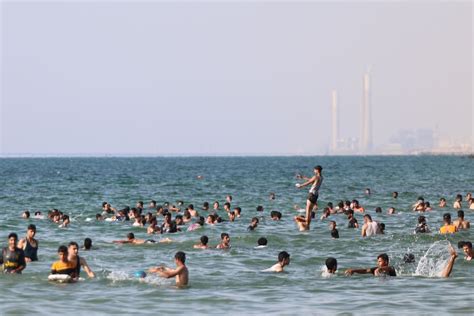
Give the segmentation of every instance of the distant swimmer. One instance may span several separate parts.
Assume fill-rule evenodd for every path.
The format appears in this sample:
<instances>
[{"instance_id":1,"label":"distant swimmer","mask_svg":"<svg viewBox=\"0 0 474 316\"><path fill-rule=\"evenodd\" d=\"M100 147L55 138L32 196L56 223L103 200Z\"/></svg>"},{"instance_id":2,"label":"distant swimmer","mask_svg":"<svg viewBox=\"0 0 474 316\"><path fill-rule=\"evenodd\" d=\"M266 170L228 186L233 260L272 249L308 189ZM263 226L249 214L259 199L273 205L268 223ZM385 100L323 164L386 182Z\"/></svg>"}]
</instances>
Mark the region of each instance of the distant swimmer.
<instances>
[{"instance_id":1,"label":"distant swimmer","mask_svg":"<svg viewBox=\"0 0 474 316\"><path fill-rule=\"evenodd\" d=\"M259 238L257 242L257 247L256 245L255 249L259 249L266 248L267 246L268 241L267 240L265 237L260 237L262 238Z\"/></svg>"},{"instance_id":2,"label":"distant swimmer","mask_svg":"<svg viewBox=\"0 0 474 316\"><path fill-rule=\"evenodd\" d=\"M361 274L372 274L375 276L396 276L396 272L393 266L389 266L389 258L387 254L383 253L377 257L377 267L369 268L356 269L350 268L352 269L347 269L345 272L346 275Z\"/></svg>"},{"instance_id":3,"label":"distant swimmer","mask_svg":"<svg viewBox=\"0 0 474 316\"><path fill-rule=\"evenodd\" d=\"M278 262L271 267L265 270L262 271L264 272L278 272L276 273L282 272L284 271L284 267L290 264L290 254L285 251L283 251L279 253L278 258Z\"/></svg>"},{"instance_id":4,"label":"distant swimmer","mask_svg":"<svg viewBox=\"0 0 474 316\"><path fill-rule=\"evenodd\" d=\"M221 233L221 243L218 244L216 248L219 249L229 249L231 248L230 241L230 237L228 233Z\"/></svg>"},{"instance_id":5,"label":"distant swimmer","mask_svg":"<svg viewBox=\"0 0 474 316\"><path fill-rule=\"evenodd\" d=\"M458 228L453 224L451 222L451 217L450 213L446 213L443 215L443 219L444 225L439 229L440 234L452 234L458 232Z\"/></svg>"},{"instance_id":6,"label":"distant swimmer","mask_svg":"<svg viewBox=\"0 0 474 316\"><path fill-rule=\"evenodd\" d=\"M460 249L462 248L465 255L465 257L464 257L466 261L472 261L473 257L474 257L474 253L472 245L473 244L469 241L460 241L458 244L458 248Z\"/></svg>"},{"instance_id":7,"label":"distant swimmer","mask_svg":"<svg viewBox=\"0 0 474 316\"><path fill-rule=\"evenodd\" d=\"M305 217L300 216L296 216L294 219L298 226L300 231L310 230L311 214L314 207L317 206L317 202L319 195L319 190L323 181L322 170L322 166L318 165L313 168L314 176L310 178L300 176L307 181L301 184L297 182L296 187L301 188L306 186L311 185L307 199L306 208L306 212Z\"/></svg>"},{"instance_id":8,"label":"distant swimmer","mask_svg":"<svg viewBox=\"0 0 474 316\"><path fill-rule=\"evenodd\" d=\"M68 258L68 248L63 245L58 248L58 254L59 260L54 262L51 267L51 273L52 275L56 274L60 274L67 275L73 279L73 280L77 280L78 277L75 262L69 261Z\"/></svg>"},{"instance_id":9,"label":"distant swimmer","mask_svg":"<svg viewBox=\"0 0 474 316\"><path fill-rule=\"evenodd\" d=\"M30 224L27 229L27 232L25 238L21 239L18 243L18 248L23 249L25 257L26 262L37 261L38 261L38 255L37 257L38 247L38 241L34 238L36 233L36 227L34 224Z\"/></svg>"},{"instance_id":10,"label":"distant swimmer","mask_svg":"<svg viewBox=\"0 0 474 316\"><path fill-rule=\"evenodd\" d=\"M92 246L92 240L88 237L84 239L84 243L82 249L86 251L92 250L96 250L97 248Z\"/></svg>"},{"instance_id":11,"label":"distant swimmer","mask_svg":"<svg viewBox=\"0 0 474 316\"><path fill-rule=\"evenodd\" d=\"M123 240L117 240L113 241L113 243L122 244L138 244L151 243L155 243L156 241L149 239L150 240L139 239L134 237L136 236L132 233L128 233L127 235L127 239Z\"/></svg>"},{"instance_id":12,"label":"distant swimmer","mask_svg":"<svg viewBox=\"0 0 474 316\"><path fill-rule=\"evenodd\" d=\"M30 217L30 212L27 210L26 210L22 213L21 217L24 219L29 219Z\"/></svg>"},{"instance_id":13,"label":"distant swimmer","mask_svg":"<svg viewBox=\"0 0 474 316\"><path fill-rule=\"evenodd\" d=\"M280 221L282 216L282 213L278 211L271 211L270 216L273 221Z\"/></svg>"},{"instance_id":14,"label":"distant swimmer","mask_svg":"<svg viewBox=\"0 0 474 316\"><path fill-rule=\"evenodd\" d=\"M363 213L365 212L365 208L360 205L358 200L355 200L355 198L352 202L352 208L354 211L355 212Z\"/></svg>"},{"instance_id":15,"label":"distant swimmer","mask_svg":"<svg viewBox=\"0 0 474 316\"><path fill-rule=\"evenodd\" d=\"M250 224L247 229L247 230L251 231L255 230L258 226L259 222L259 219L257 217L253 217Z\"/></svg>"},{"instance_id":16,"label":"distant swimmer","mask_svg":"<svg viewBox=\"0 0 474 316\"><path fill-rule=\"evenodd\" d=\"M176 268L172 269L164 266L160 266L148 269L148 272L152 273L156 273L160 276L166 278L176 277L176 286L187 286L189 279L189 275L188 270L185 264L186 256L184 252L178 251L174 257Z\"/></svg>"},{"instance_id":17,"label":"distant swimmer","mask_svg":"<svg viewBox=\"0 0 474 316\"><path fill-rule=\"evenodd\" d=\"M457 209L461 209L462 207L462 196L461 194L457 194L455 200L455 202L453 204L453 208Z\"/></svg>"},{"instance_id":18,"label":"distant swimmer","mask_svg":"<svg viewBox=\"0 0 474 316\"><path fill-rule=\"evenodd\" d=\"M332 257L328 257L325 262L326 269L322 274L323 277L330 277L336 274L337 270L337 259L336 259Z\"/></svg>"},{"instance_id":19,"label":"distant swimmer","mask_svg":"<svg viewBox=\"0 0 474 316\"><path fill-rule=\"evenodd\" d=\"M392 193L392 198L397 199L399 194L397 193L399 192L395 191L393 192Z\"/></svg>"},{"instance_id":20,"label":"distant swimmer","mask_svg":"<svg viewBox=\"0 0 474 316\"><path fill-rule=\"evenodd\" d=\"M445 208L447 205L446 199L442 197L442 198L439 199L439 204L437 205L441 208Z\"/></svg>"},{"instance_id":21,"label":"distant swimmer","mask_svg":"<svg viewBox=\"0 0 474 316\"><path fill-rule=\"evenodd\" d=\"M329 227L331 231L331 237L334 239L338 239L339 237L339 233L336 227L337 225L335 221L330 221Z\"/></svg>"},{"instance_id":22,"label":"distant swimmer","mask_svg":"<svg viewBox=\"0 0 474 316\"><path fill-rule=\"evenodd\" d=\"M359 228L359 225L357 220L354 215L354 211L351 209L350 208L347 212L348 222L348 228Z\"/></svg>"},{"instance_id":23,"label":"distant swimmer","mask_svg":"<svg viewBox=\"0 0 474 316\"><path fill-rule=\"evenodd\" d=\"M464 211L460 210L457 212L458 216L458 217L453 223L458 229L459 230L465 230L470 228L470 222L464 219Z\"/></svg>"},{"instance_id":24,"label":"distant swimmer","mask_svg":"<svg viewBox=\"0 0 474 316\"><path fill-rule=\"evenodd\" d=\"M427 224L425 216L419 216L418 219L418 223L416 227L414 232L415 234L424 233L429 233L431 232Z\"/></svg>"},{"instance_id":25,"label":"distant swimmer","mask_svg":"<svg viewBox=\"0 0 474 316\"><path fill-rule=\"evenodd\" d=\"M194 249L207 249L209 248L208 243L208 237L206 235L202 235L200 239L200 243L193 246Z\"/></svg>"},{"instance_id":26,"label":"distant swimmer","mask_svg":"<svg viewBox=\"0 0 474 316\"><path fill-rule=\"evenodd\" d=\"M70 242L68 246L68 261L74 263L76 271L76 276L80 278L81 266L87 274L90 278L92 278L96 277L94 273L87 263L87 262L84 258L79 256L78 253L79 247L77 243L75 242Z\"/></svg>"},{"instance_id":27,"label":"distant swimmer","mask_svg":"<svg viewBox=\"0 0 474 316\"><path fill-rule=\"evenodd\" d=\"M378 223L372 220L371 216L369 214L365 214L367 215L364 215L364 224L363 224L361 233L362 237L366 237L382 233L380 229L380 227Z\"/></svg>"},{"instance_id":28,"label":"distant swimmer","mask_svg":"<svg viewBox=\"0 0 474 316\"><path fill-rule=\"evenodd\" d=\"M24 252L23 250L17 247L18 237L16 233L10 233L8 236L8 247L2 249L2 255L0 258L0 264L2 264L2 269L4 273L20 274L26 267L26 262Z\"/></svg>"}]
</instances>

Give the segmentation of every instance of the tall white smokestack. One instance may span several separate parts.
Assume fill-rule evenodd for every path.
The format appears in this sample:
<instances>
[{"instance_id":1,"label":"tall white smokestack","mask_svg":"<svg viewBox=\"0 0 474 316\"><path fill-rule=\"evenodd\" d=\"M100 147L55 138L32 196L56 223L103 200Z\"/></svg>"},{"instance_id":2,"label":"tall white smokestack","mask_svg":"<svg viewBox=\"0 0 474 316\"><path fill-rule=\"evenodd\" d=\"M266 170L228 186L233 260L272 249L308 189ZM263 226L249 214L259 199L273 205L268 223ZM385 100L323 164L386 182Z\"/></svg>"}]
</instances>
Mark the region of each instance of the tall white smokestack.
<instances>
[{"instance_id":1,"label":"tall white smokestack","mask_svg":"<svg viewBox=\"0 0 474 316\"><path fill-rule=\"evenodd\" d=\"M332 136L331 149L333 153L337 151L337 142L339 138L339 120L338 116L337 97L337 91L333 89L332 94Z\"/></svg>"},{"instance_id":2,"label":"tall white smokestack","mask_svg":"<svg viewBox=\"0 0 474 316\"><path fill-rule=\"evenodd\" d=\"M361 121L360 153L366 154L372 150L372 124L371 115L370 92L370 75L369 71L364 75L363 82L363 97L361 111L362 120Z\"/></svg>"}]
</instances>

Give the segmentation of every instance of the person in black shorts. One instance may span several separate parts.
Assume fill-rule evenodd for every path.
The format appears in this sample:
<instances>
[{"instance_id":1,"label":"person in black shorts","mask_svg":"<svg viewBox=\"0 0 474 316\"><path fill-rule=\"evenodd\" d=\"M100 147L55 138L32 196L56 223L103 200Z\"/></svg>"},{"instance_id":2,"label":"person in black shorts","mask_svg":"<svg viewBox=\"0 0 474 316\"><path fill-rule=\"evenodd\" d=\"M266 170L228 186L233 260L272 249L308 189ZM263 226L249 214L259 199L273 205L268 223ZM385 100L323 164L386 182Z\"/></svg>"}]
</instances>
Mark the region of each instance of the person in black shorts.
<instances>
[{"instance_id":1,"label":"person in black shorts","mask_svg":"<svg viewBox=\"0 0 474 316\"><path fill-rule=\"evenodd\" d=\"M306 186L311 185L308 196L307 195L306 212L305 217L301 216L296 216L294 219L298 226L300 231L310 230L311 217L312 219L311 214L314 207L317 206L317 203L319 195L319 189L323 181L322 170L322 166L318 165L313 168L314 176L309 178L302 176L300 177L308 181L301 184L297 182L296 187L301 188Z\"/></svg>"}]
</instances>

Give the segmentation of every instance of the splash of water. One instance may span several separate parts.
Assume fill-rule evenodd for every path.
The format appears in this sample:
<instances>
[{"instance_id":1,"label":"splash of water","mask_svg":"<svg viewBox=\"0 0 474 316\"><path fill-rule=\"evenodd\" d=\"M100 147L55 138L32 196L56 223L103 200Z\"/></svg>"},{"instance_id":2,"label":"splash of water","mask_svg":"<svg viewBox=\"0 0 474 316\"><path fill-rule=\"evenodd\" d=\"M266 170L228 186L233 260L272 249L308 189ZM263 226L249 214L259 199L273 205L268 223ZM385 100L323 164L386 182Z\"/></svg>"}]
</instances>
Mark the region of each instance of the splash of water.
<instances>
[{"instance_id":1,"label":"splash of water","mask_svg":"<svg viewBox=\"0 0 474 316\"><path fill-rule=\"evenodd\" d=\"M448 251L449 244L451 243L447 240L440 240L442 241L437 241L432 244L420 260L418 264L414 274L415 276L434 277L440 277L442 272L448 261L450 255Z\"/></svg>"}]
</instances>

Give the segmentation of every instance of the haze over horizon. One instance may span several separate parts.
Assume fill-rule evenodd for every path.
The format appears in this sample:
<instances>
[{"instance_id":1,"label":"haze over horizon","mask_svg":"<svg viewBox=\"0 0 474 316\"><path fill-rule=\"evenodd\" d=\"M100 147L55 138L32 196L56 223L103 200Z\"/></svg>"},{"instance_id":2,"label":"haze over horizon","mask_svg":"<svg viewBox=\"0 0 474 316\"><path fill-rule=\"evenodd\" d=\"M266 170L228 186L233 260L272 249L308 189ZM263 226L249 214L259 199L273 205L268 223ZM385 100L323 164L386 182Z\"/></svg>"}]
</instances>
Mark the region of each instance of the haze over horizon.
<instances>
[{"instance_id":1,"label":"haze over horizon","mask_svg":"<svg viewBox=\"0 0 474 316\"><path fill-rule=\"evenodd\" d=\"M271 155L285 154L304 155L327 153L331 132L331 91L338 90L341 137L359 137L363 74L370 67L372 82L371 96L374 145L381 146L402 129L438 129L441 136L452 139L474 141L472 38L473 6L469 1L452 3L402 2L379 3L369 2L326 3L320 2L282 3L255 2L197 3L152 1L136 3L106 1L96 2L23 2L3 1L1 7L0 156L19 155Z\"/></svg>"}]
</instances>

